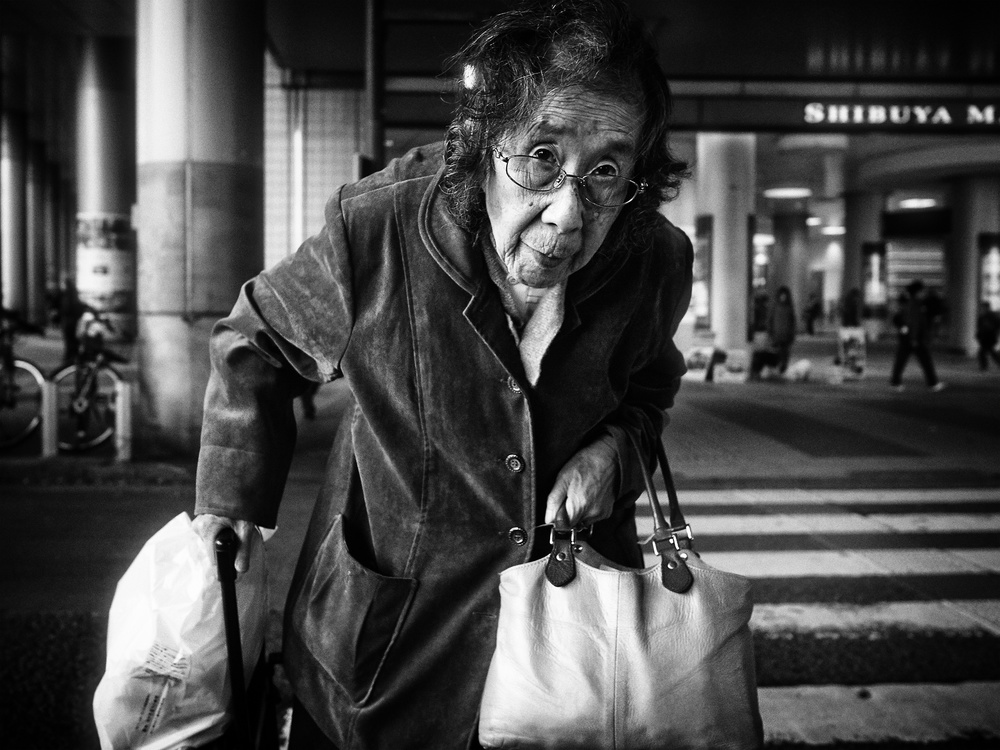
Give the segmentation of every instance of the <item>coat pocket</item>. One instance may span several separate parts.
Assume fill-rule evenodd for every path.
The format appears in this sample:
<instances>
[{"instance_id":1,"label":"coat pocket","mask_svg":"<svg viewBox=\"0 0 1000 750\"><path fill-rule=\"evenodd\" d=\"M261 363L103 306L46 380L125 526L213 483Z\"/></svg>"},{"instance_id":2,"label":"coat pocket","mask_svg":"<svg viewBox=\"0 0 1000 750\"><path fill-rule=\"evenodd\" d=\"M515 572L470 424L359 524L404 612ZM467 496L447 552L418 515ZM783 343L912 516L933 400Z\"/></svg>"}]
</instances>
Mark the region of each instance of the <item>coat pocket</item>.
<instances>
[{"instance_id":1,"label":"coat pocket","mask_svg":"<svg viewBox=\"0 0 1000 750\"><path fill-rule=\"evenodd\" d=\"M343 515L338 515L303 581L303 587L293 608L293 618L300 637L320 665L352 701L362 705L368 700L387 656L401 629L417 587L416 579L383 576L358 563L350 553L345 540Z\"/></svg>"}]
</instances>

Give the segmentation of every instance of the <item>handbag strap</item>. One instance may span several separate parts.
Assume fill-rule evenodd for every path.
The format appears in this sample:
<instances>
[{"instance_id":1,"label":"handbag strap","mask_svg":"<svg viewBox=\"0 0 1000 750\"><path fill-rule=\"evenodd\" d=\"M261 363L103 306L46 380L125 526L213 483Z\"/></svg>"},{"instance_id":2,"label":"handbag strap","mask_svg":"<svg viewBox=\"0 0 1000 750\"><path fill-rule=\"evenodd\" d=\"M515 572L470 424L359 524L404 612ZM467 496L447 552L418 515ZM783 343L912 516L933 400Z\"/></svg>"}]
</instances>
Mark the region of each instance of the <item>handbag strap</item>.
<instances>
[{"instance_id":1,"label":"handbag strap","mask_svg":"<svg viewBox=\"0 0 1000 750\"><path fill-rule=\"evenodd\" d=\"M643 469L643 477L654 523L652 542L654 551L660 558L662 585L674 593L683 593L693 585L693 577L686 563L687 552L692 546L693 534L683 515L664 447L661 439L656 439L656 456L668 495L669 525L665 517L653 481L653 475L648 466L636 436L630 431L626 431L634 450L636 458Z\"/></svg>"},{"instance_id":2,"label":"handbag strap","mask_svg":"<svg viewBox=\"0 0 1000 750\"><path fill-rule=\"evenodd\" d=\"M675 593L684 593L693 585L693 577L686 563L693 536L681 510L662 440L656 439L656 460L659 464L668 495L669 525L661 506L653 481L653 474L649 468L636 436L630 430L626 430L638 461L642 467L646 491L653 517L654 529L652 540L654 550L661 560L661 582L664 587ZM575 561L576 531L567 528L557 515L557 522L552 532L552 549L545 570L546 577L552 585L560 587L570 583L576 576Z\"/></svg>"}]
</instances>

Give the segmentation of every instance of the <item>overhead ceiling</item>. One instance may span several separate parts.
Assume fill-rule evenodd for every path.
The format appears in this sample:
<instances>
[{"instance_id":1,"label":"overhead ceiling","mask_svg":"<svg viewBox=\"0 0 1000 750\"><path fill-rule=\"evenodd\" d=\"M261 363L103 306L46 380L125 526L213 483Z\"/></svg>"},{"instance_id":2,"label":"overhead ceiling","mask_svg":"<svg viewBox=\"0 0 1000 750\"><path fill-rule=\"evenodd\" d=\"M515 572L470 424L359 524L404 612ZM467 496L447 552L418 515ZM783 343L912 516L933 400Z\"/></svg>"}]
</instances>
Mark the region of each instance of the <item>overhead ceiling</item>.
<instances>
[{"instance_id":1,"label":"overhead ceiling","mask_svg":"<svg viewBox=\"0 0 1000 750\"><path fill-rule=\"evenodd\" d=\"M654 32L668 78L698 85L737 81L869 81L961 86L1000 85L1000 0L708 0L629 0ZM364 1L360 0L265 0L267 38L271 51L281 67L304 74L336 74L343 80L359 80L363 62ZM480 20L514 4L504 0L382 0L385 26L385 65L388 76L436 76ZM0 23L7 34L134 36L137 0L0 0ZM875 154L914 148L919 139L886 135L851 137L846 147L788 142L787 135L761 133L758 142L759 185L796 181L812 182L822 179L825 157L841 153L848 167Z\"/></svg>"},{"instance_id":2,"label":"overhead ceiling","mask_svg":"<svg viewBox=\"0 0 1000 750\"><path fill-rule=\"evenodd\" d=\"M668 77L682 79L809 79L995 82L1000 76L1000 3L993 0L811 0L629 0L654 33ZM362 70L365 3L361 0L265 0L267 34L275 56L284 67L305 71L354 72ZM443 61L456 50L479 21L514 4L508 0L382 0L386 32L386 70L391 74L440 74ZM0 0L0 20L6 33L128 36L134 34L137 0Z\"/></svg>"}]
</instances>

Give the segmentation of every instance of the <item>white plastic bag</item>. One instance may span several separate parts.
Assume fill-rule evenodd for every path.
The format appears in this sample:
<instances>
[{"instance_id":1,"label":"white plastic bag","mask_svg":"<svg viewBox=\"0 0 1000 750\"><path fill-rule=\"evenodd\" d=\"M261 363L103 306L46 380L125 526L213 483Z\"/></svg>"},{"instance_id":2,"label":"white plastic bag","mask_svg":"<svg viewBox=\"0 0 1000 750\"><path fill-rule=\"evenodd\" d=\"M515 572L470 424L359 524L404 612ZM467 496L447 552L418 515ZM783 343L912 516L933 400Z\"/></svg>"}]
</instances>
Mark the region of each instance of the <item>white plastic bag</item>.
<instances>
[{"instance_id":1,"label":"white plastic bag","mask_svg":"<svg viewBox=\"0 0 1000 750\"><path fill-rule=\"evenodd\" d=\"M106 670L94 696L94 714L102 750L129 748L193 748L223 735L230 695L221 595L214 559L185 512L170 521L147 542L118 584L109 615ZM267 611L265 562L262 542L252 546L249 571L240 576L236 583L245 674L248 683L261 652Z\"/></svg>"}]
</instances>

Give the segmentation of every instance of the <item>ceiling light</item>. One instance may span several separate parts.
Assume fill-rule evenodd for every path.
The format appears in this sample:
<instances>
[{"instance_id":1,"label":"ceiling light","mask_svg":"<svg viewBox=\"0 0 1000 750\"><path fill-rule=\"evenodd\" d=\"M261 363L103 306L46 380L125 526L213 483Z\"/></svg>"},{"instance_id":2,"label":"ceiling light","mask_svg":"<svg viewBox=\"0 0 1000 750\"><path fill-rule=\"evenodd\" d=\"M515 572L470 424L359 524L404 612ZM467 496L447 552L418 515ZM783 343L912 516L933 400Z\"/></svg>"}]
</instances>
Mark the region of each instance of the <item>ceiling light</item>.
<instances>
[{"instance_id":1,"label":"ceiling light","mask_svg":"<svg viewBox=\"0 0 1000 750\"><path fill-rule=\"evenodd\" d=\"M753 246L769 246L775 244L775 237L771 234L758 233L753 235Z\"/></svg>"},{"instance_id":2,"label":"ceiling light","mask_svg":"<svg viewBox=\"0 0 1000 750\"><path fill-rule=\"evenodd\" d=\"M765 190L764 197L775 199L802 199L811 197L812 193L811 189L804 187L778 187Z\"/></svg>"},{"instance_id":3,"label":"ceiling light","mask_svg":"<svg viewBox=\"0 0 1000 750\"><path fill-rule=\"evenodd\" d=\"M806 219L806 224L809 226L819 226L823 223L821 217L811 216Z\"/></svg>"},{"instance_id":4,"label":"ceiling light","mask_svg":"<svg viewBox=\"0 0 1000 750\"><path fill-rule=\"evenodd\" d=\"M920 209L933 208L938 204L935 198L908 198L900 201L898 206L903 209Z\"/></svg>"},{"instance_id":5,"label":"ceiling light","mask_svg":"<svg viewBox=\"0 0 1000 750\"><path fill-rule=\"evenodd\" d=\"M827 226L820 230L821 234L826 235L835 236L840 235L844 235L846 231L845 227L841 226Z\"/></svg>"}]
</instances>

